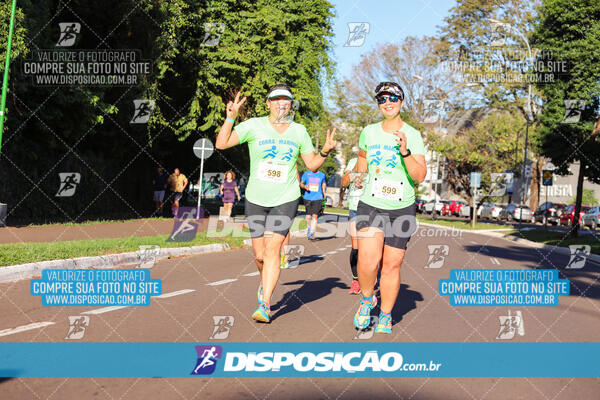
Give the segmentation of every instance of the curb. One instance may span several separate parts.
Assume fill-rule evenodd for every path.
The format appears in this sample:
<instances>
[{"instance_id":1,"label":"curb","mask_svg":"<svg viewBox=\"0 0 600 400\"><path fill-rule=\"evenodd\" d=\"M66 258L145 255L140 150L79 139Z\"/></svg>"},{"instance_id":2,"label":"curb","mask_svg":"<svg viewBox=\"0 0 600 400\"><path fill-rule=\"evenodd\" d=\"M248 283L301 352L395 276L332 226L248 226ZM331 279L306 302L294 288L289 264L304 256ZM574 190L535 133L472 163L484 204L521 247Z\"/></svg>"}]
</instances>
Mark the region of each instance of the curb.
<instances>
[{"instance_id":1,"label":"curb","mask_svg":"<svg viewBox=\"0 0 600 400\"><path fill-rule=\"evenodd\" d=\"M493 231L483 230L468 230L427 223L419 222L419 225L457 231L464 233L477 234L499 238L512 242L531 247L561 253L567 255L571 255L571 252L569 248L565 247L550 245L542 243L530 241L516 236ZM594 254L589 254L586 258L600 264L600 255Z\"/></svg>"},{"instance_id":2,"label":"curb","mask_svg":"<svg viewBox=\"0 0 600 400\"><path fill-rule=\"evenodd\" d=\"M60 260L41 261L39 262L8 266L0 268L0 283L22 280L36 276L41 276L41 271L45 269L87 269L92 268L99 269L103 269L121 266L139 264L144 260L140 259L140 251L122 253ZM177 257L195 255L214 252L221 252L231 249L228 243L216 243L206 245L198 246L171 248L161 248L159 252L154 259L155 261L172 257Z\"/></svg>"}]
</instances>

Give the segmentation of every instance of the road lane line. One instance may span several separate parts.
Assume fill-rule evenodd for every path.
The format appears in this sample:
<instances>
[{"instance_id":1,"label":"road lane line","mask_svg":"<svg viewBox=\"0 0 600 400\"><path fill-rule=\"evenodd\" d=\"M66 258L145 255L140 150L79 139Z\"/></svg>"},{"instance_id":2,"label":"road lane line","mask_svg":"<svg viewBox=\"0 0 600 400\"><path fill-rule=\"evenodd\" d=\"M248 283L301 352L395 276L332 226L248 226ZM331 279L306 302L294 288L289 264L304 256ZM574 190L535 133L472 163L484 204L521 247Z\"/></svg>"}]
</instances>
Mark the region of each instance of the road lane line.
<instances>
[{"instance_id":1,"label":"road lane line","mask_svg":"<svg viewBox=\"0 0 600 400\"><path fill-rule=\"evenodd\" d=\"M335 254L338 252L336 251L330 251L324 254L330 255Z\"/></svg>"},{"instance_id":2,"label":"road lane line","mask_svg":"<svg viewBox=\"0 0 600 400\"><path fill-rule=\"evenodd\" d=\"M27 325L21 326L15 328L11 328L2 330L0 330L0 336L6 336L26 331L36 329L55 324L55 322L35 322L37 323L32 323Z\"/></svg>"},{"instance_id":3,"label":"road lane line","mask_svg":"<svg viewBox=\"0 0 600 400\"><path fill-rule=\"evenodd\" d=\"M158 296L155 297L157 298L167 298L172 297L183 294L194 292L196 290L190 289L182 289L184 290L180 290L168 293L162 294Z\"/></svg>"},{"instance_id":4,"label":"road lane line","mask_svg":"<svg viewBox=\"0 0 600 400\"><path fill-rule=\"evenodd\" d=\"M223 280L210 283L206 284L208 285L211 286L216 286L232 282L236 281L238 279L225 279Z\"/></svg>"},{"instance_id":5,"label":"road lane line","mask_svg":"<svg viewBox=\"0 0 600 400\"><path fill-rule=\"evenodd\" d=\"M347 247L340 247L342 248L338 248L337 251L345 251Z\"/></svg>"},{"instance_id":6,"label":"road lane line","mask_svg":"<svg viewBox=\"0 0 600 400\"><path fill-rule=\"evenodd\" d=\"M104 313L121 309L128 307L129 306L108 306L110 307L105 307L88 311L84 312L82 312L82 314L86 314L95 315Z\"/></svg>"},{"instance_id":7,"label":"road lane line","mask_svg":"<svg viewBox=\"0 0 600 400\"><path fill-rule=\"evenodd\" d=\"M491 261L496 264L499 265L500 265L499 259L498 261L495 257L490 257Z\"/></svg>"},{"instance_id":8,"label":"road lane line","mask_svg":"<svg viewBox=\"0 0 600 400\"><path fill-rule=\"evenodd\" d=\"M247 277L255 276L259 275L259 271L257 271L250 273L242 275L245 276L249 276Z\"/></svg>"}]
</instances>

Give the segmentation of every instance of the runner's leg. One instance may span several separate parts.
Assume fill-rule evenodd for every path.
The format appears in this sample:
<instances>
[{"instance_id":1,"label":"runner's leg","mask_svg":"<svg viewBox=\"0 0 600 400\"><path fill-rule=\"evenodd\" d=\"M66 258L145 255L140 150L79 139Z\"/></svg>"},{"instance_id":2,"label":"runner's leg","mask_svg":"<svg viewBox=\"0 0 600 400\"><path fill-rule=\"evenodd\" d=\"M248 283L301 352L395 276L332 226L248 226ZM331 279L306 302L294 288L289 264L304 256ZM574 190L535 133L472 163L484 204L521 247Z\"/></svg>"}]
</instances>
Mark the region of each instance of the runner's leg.
<instances>
[{"instance_id":1,"label":"runner's leg","mask_svg":"<svg viewBox=\"0 0 600 400\"><path fill-rule=\"evenodd\" d=\"M400 270L406 250L385 245L383 252L383 259L379 287L380 287L381 301L380 307L383 312L390 314L396 301L400 287L401 281Z\"/></svg>"},{"instance_id":2,"label":"runner's leg","mask_svg":"<svg viewBox=\"0 0 600 400\"><path fill-rule=\"evenodd\" d=\"M262 278L263 284L263 301L267 304L269 304L272 295L276 286L281 271L280 264L280 258L281 250L285 236L277 233L272 233L265 237L264 252L263 260L264 259Z\"/></svg>"},{"instance_id":3,"label":"runner's leg","mask_svg":"<svg viewBox=\"0 0 600 400\"><path fill-rule=\"evenodd\" d=\"M368 297L372 296L377 278L377 274L383 251L384 245L384 233L379 229L372 227L360 229L358 236L358 262L357 269L360 286L364 297Z\"/></svg>"}]
</instances>

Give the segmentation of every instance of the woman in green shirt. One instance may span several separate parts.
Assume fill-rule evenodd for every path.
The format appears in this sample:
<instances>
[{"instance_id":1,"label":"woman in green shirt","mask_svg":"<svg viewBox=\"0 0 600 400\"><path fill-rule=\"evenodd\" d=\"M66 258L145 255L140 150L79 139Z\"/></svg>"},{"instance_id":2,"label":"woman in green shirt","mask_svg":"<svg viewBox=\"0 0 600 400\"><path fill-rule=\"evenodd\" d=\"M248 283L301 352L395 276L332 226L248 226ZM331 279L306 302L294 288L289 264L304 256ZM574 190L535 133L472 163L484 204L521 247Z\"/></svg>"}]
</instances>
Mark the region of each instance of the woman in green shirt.
<instances>
[{"instance_id":1,"label":"woman in green shirt","mask_svg":"<svg viewBox=\"0 0 600 400\"><path fill-rule=\"evenodd\" d=\"M361 133L359 143L359 152L356 171L369 173L364 179L358 177L354 183L359 187L364 187L357 209L358 250L358 277L363 296L358 310L354 318L354 326L360 329L368 327L370 320L370 311L379 303L373 294L379 268L381 264L380 288L381 300L379 320L374 332L383 333L391 333L392 322L391 315L400 287L400 270L410 236L416 229L414 184L424 181L426 174L426 165L424 155L424 145L420 132L403 121L400 115L400 111L404 103L404 92L396 82L382 82L375 88L375 99L384 118L383 121L365 127Z\"/></svg>"},{"instance_id":2,"label":"woman in green shirt","mask_svg":"<svg viewBox=\"0 0 600 400\"><path fill-rule=\"evenodd\" d=\"M328 131L325 143L319 154L315 154L313 145L305 127L292 121L289 117L292 106L293 96L290 87L284 84L278 84L270 88L267 96L266 104L270 112L269 116L248 119L233 128L238 112L246 100L237 93L235 100L228 103L226 109L226 118L217 137L216 148L222 150L247 142L250 156L250 176L245 192L246 201L245 208L252 240L255 260L261 278L257 296L260 305L252 316L256 321L270 322L270 300L280 274L280 255L283 242L297 213L300 191L296 170L296 161L299 155L309 170L317 171L325 160L328 154L336 145L334 138L335 130Z\"/></svg>"}]
</instances>

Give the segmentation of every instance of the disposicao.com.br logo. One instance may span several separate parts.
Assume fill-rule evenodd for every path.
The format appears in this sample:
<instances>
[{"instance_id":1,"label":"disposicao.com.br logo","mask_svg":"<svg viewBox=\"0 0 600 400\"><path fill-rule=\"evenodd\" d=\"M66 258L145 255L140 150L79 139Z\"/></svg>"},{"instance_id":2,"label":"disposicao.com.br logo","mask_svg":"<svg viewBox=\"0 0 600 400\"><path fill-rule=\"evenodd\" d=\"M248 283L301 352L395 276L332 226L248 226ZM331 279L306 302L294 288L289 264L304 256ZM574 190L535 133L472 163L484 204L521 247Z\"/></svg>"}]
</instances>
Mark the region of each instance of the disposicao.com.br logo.
<instances>
[{"instance_id":1,"label":"disposicao.com.br logo","mask_svg":"<svg viewBox=\"0 0 600 400\"><path fill-rule=\"evenodd\" d=\"M435 373L439 371L442 364L432 361L417 363L411 363L405 362L403 355L397 352L391 351L384 352L375 350L341 352L337 351L326 351L318 352L304 351L300 352L278 351L247 352L235 351L227 351L223 347L223 353L221 357L222 367L215 371L215 375L232 376L256 376L269 373L277 373L287 376L301 376L305 375L318 376L341 375L358 373L362 375L376 375L380 373L431 372Z\"/></svg>"}]
</instances>

